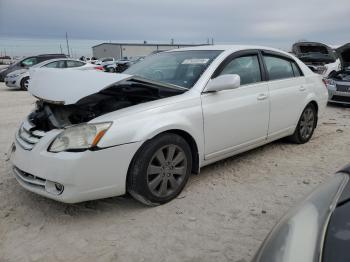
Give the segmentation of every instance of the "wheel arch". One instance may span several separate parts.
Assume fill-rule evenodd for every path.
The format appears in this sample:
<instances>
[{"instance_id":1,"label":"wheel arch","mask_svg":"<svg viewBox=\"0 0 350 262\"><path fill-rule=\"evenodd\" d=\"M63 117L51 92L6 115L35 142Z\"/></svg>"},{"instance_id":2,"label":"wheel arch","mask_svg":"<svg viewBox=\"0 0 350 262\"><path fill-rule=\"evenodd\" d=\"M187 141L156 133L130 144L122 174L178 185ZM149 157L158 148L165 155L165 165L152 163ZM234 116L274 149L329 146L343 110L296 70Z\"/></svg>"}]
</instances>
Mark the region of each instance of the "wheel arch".
<instances>
[{"instance_id":1,"label":"wheel arch","mask_svg":"<svg viewBox=\"0 0 350 262\"><path fill-rule=\"evenodd\" d=\"M130 169L133 164L133 163L138 156L142 148L146 142L152 139L154 139L158 136L164 134L175 134L181 136L189 145L191 150L192 156L192 173L198 174L200 169L200 156L198 147L197 143L193 137L188 132L181 129L169 129L158 133L154 135L143 143L136 152L133 157L129 164L126 180L126 191L129 186L130 180Z\"/></svg>"}]
</instances>

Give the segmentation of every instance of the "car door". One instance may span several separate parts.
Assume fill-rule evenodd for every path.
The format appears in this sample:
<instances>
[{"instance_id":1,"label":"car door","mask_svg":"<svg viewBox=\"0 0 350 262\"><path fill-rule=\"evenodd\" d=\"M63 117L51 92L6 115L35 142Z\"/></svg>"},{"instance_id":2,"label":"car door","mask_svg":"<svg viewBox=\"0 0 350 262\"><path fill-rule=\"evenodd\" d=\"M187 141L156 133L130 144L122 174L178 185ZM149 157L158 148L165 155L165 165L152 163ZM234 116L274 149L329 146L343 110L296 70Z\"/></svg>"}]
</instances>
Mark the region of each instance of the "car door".
<instances>
[{"instance_id":1,"label":"car door","mask_svg":"<svg viewBox=\"0 0 350 262\"><path fill-rule=\"evenodd\" d=\"M269 116L269 101L268 86L264 79L261 57L258 50L244 51L235 53L228 57L218 68L212 78L225 74L238 74L241 79L241 85L235 89L209 93L203 93L201 97L204 123L205 145L205 158L208 159L220 156L250 145L264 141L267 136Z\"/></svg>"},{"instance_id":2,"label":"car door","mask_svg":"<svg viewBox=\"0 0 350 262\"><path fill-rule=\"evenodd\" d=\"M298 121L304 105L305 97L307 94L307 86L301 70L295 61L291 58L275 52L268 51L264 51L263 54L265 69L267 73L270 98L271 111L270 112L269 137L276 137L293 132Z\"/></svg>"}]
</instances>

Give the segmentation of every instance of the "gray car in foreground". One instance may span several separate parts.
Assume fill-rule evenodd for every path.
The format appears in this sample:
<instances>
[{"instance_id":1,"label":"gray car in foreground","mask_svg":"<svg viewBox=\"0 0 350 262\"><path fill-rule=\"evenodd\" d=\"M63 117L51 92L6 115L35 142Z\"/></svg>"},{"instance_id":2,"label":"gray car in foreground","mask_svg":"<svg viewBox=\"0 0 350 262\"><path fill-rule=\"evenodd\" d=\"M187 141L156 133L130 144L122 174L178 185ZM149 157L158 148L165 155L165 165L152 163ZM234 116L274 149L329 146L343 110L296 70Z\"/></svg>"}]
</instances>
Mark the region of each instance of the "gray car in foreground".
<instances>
[{"instance_id":1,"label":"gray car in foreground","mask_svg":"<svg viewBox=\"0 0 350 262\"><path fill-rule=\"evenodd\" d=\"M350 165L340 171L327 182L318 188L298 206L287 213L284 217L275 227L268 236L262 245L252 261L255 262L321 262L325 261L338 262L350 262L350 185L349 181L350 171Z\"/></svg>"}]
</instances>

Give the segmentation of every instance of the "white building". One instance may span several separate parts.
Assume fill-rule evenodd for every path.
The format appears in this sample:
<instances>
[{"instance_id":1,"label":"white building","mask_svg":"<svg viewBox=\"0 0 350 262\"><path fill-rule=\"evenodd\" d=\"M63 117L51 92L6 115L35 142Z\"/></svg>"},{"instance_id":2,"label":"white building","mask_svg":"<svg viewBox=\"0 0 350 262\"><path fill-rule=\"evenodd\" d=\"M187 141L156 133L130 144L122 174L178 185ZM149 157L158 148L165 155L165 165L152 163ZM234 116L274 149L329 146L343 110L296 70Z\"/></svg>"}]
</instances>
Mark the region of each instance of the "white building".
<instances>
[{"instance_id":1,"label":"white building","mask_svg":"<svg viewBox=\"0 0 350 262\"><path fill-rule=\"evenodd\" d=\"M139 43L102 43L92 47L93 56L97 58L108 57L113 57L116 59L127 58L129 59L133 57L146 56L152 53L160 51L164 51L184 47L194 46L196 45L176 44L153 44L143 43L145 44Z\"/></svg>"}]
</instances>

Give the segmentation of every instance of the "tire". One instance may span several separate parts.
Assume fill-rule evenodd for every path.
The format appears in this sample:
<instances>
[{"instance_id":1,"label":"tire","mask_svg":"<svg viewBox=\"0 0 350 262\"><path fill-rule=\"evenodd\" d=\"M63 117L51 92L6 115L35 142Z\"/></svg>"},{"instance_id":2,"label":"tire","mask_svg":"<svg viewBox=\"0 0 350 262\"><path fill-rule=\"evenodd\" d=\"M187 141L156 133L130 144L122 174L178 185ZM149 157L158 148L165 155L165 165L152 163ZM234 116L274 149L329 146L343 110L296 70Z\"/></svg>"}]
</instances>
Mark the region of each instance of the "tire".
<instances>
[{"instance_id":1,"label":"tire","mask_svg":"<svg viewBox=\"0 0 350 262\"><path fill-rule=\"evenodd\" d=\"M297 126L293 135L289 137L288 137L290 141L295 143L298 144L303 144L308 142L311 138L313 134L317 124L317 111L314 105L312 104L308 104L303 111L300 118Z\"/></svg>"},{"instance_id":2,"label":"tire","mask_svg":"<svg viewBox=\"0 0 350 262\"><path fill-rule=\"evenodd\" d=\"M25 77L21 80L20 84L21 90L27 91L28 90L29 78L30 77Z\"/></svg>"},{"instance_id":3,"label":"tire","mask_svg":"<svg viewBox=\"0 0 350 262\"><path fill-rule=\"evenodd\" d=\"M191 173L192 167L192 155L190 147L186 141L181 136L174 134L166 133L157 136L153 139L146 142L135 155L131 163L128 174L127 185L127 191L137 200L144 204L152 206L163 204L168 202L177 197L181 192L185 186Z\"/></svg>"}]
</instances>

